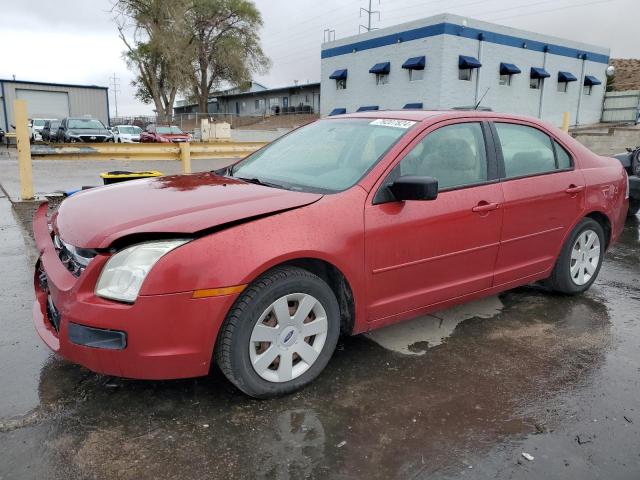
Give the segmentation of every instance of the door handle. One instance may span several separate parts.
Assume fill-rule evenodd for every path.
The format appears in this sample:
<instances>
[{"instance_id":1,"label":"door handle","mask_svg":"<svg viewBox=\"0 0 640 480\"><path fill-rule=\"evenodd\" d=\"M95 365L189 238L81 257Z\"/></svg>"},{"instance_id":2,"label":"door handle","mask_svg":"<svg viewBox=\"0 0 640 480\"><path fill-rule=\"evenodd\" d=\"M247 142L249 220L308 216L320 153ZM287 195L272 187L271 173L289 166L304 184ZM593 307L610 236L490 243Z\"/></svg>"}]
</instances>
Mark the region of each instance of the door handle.
<instances>
[{"instance_id":1,"label":"door handle","mask_svg":"<svg viewBox=\"0 0 640 480\"><path fill-rule=\"evenodd\" d=\"M577 186L572 184L572 185L564 191L568 194L576 194L581 192L585 190L585 186Z\"/></svg>"},{"instance_id":2,"label":"door handle","mask_svg":"<svg viewBox=\"0 0 640 480\"><path fill-rule=\"evenodd\" d=\"M498 209L501 205L498 203L490 203L483 201L482 201L472 208L473 213L474 212L479 213L487 212Z\"/></svg>"}]
</instances>

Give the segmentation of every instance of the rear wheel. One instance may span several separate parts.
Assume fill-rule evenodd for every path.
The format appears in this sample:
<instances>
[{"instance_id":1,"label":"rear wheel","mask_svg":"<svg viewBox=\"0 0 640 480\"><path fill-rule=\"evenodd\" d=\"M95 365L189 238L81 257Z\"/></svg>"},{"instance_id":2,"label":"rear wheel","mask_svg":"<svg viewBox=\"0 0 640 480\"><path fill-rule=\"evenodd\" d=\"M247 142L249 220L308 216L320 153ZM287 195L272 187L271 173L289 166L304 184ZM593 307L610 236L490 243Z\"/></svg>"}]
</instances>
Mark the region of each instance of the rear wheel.
<instances>
[{"instance_id":1,"label":"rear wheel","mask_svg":"<svg viewBox=\"0 0 640 480\"><path fill-rule=\"evenodd\" d=\"M301 388L316 378L325 367L334 351L340 331L340 316L338 303L332 290L322 279L303 269L292 267L283 267L267 272L248 287L237 300L225 320L216 347L216 360L222 371L231 382L248 395L258 398L270 398L290 393Z\"/></svg>"},{"instance_id":2,"label":"rear wheel","mask_svg":"<svg viewBox=\"0 0 640 480\"><path fill-rule=\"evenodd\" d=\"M558 292L568 294L577 294L585 291L593 284L600 270L604 255L605 237L602 225L590 218L584 218L574 229L564 245L558 258L551 276L547 282L551 289Z\"/></svg>"}]
</instances>

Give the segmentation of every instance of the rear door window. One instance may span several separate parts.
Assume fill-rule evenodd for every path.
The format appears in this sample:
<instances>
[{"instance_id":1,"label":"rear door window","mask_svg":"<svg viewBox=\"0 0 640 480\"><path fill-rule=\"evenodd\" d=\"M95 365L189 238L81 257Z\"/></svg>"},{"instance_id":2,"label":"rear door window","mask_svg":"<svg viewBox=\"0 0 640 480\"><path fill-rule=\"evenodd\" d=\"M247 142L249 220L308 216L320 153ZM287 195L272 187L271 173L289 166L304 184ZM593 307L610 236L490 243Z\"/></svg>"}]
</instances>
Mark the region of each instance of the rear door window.
<instances>
[{"instance_id":1,"label":"rear door window","mask_svg":"<svg viewBox=\"0 0 640 480\"><path fill-rule=\"evenodd\" d=\"M557 167L552 139L541 131L535 128L523 125L506 123L495 123L495 125L503 155L506 178L522 177L555 171Z\"/></svg>"}]
</instances>

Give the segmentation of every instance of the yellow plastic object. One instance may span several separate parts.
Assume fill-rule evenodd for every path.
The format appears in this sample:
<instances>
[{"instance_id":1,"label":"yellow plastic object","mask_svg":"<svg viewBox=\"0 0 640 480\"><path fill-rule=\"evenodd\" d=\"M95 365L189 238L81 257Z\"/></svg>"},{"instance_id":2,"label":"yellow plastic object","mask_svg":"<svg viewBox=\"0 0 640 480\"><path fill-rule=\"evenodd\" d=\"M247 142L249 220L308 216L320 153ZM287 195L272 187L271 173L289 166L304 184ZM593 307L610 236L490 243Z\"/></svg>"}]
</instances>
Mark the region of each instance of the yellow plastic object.
<instances>
[{"instance_id":1,"label":"yellow plastic object","mask_svg":"<svg viewBox=\"0 0 640 480\"><path fill-rule=\"evenodd\" d=\"M159 171L137 171L133 172L123 171L114 171L110 172L102 172L99 176L103 179L103 183L106 185L117 183L130 180L163 176L164 174Z\"/></svg>"}]
</instances>

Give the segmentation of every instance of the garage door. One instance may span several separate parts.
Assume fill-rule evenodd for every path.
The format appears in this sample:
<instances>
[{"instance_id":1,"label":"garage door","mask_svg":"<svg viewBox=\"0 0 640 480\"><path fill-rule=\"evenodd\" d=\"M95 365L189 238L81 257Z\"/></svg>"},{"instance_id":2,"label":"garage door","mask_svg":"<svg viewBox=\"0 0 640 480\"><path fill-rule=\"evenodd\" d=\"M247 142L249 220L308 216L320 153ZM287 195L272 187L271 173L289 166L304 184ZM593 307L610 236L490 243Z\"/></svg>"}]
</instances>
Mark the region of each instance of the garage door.
<instances>
[{"instance_id":1,"label":"garage door","mask_svg":"<svg viewBox=\"0 0 640 480\"><path fill-rule=\"evenodd\" d=\"M37 90L17 89L17 98L26 100L28 105L28 113L30 118L57 118L61 119L69 116L69 101L67 92L57 92Z\"/></svg>"}]
</instances>

